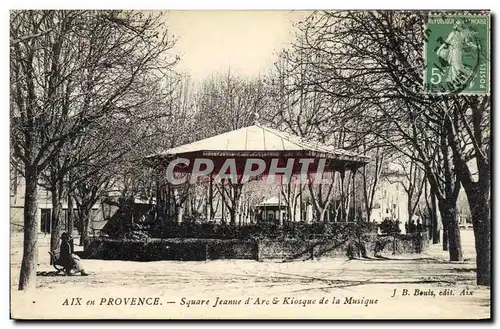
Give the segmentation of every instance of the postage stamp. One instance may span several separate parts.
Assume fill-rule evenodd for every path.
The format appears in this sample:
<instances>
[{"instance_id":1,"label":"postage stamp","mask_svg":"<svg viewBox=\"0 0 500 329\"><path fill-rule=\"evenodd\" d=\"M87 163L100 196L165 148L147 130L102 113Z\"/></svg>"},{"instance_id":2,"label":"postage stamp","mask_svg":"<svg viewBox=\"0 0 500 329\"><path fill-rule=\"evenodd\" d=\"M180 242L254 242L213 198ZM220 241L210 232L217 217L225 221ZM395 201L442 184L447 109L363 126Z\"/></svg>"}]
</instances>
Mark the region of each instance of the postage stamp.
<instances>
[{"instance_id":1,"label":"postage stamp","mask_svg":"<svg viewBox=\"0 0 500 329\"><path fill-rule=\"evenodd\" d=\"M424 85L425 91L430 93L488 94L490 89L490 61L489 54L490 44L489 40L490 20L490 13L480 14L473 14L459 15L448 12L448 13L433 14L429 15L426 26L426 33L427 37L424 54L426 62Z\"/></svg>"}]
</instances>

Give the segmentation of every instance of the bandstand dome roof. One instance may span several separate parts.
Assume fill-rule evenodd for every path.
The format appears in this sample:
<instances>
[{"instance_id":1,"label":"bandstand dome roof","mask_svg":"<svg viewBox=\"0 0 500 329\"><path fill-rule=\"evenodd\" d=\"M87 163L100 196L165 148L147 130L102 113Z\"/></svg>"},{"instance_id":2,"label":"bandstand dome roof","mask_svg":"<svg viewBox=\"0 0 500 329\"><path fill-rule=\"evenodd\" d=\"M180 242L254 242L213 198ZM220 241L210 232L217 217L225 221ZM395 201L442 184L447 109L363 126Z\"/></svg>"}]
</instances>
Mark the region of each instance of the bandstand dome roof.
<instances>
[{"instance_id":1,"label":"bandstand dome roof","mask_svg":"<svg viewBox=\"0 0 500 329\"><path fill-rule=\"evenodd\" d=\"M165 151L149 156L149 159L155 158L168 160L173 158L182 157L200 156L205 157L281 157L324 158L341 162L345 162L348 167L359 167L369 162L369 157L361 155L345 150L336 148L320 143L258 124L253 125L224 133L194 142L169 149Z\"/></svg>"}]
</instances>

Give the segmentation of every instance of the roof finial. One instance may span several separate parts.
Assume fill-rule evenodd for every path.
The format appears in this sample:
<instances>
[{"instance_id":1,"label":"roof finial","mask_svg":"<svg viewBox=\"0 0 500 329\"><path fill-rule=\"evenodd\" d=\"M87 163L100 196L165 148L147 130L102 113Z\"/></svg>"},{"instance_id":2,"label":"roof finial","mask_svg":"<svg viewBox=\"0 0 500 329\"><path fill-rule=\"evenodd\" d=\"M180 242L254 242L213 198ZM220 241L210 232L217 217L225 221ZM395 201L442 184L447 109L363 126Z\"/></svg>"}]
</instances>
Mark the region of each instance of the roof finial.
<instances>
[{"instance_id":1,"label":"roof finial","mask_svg":"<svg viewBox=\"0 0 500 329\"><path fill-rule=\"evenodd\" d=\"M253 113L254 117L254 125L258 125L259 123L259 121L260 115L256 112Z\"/></svg>"}]
</instances>

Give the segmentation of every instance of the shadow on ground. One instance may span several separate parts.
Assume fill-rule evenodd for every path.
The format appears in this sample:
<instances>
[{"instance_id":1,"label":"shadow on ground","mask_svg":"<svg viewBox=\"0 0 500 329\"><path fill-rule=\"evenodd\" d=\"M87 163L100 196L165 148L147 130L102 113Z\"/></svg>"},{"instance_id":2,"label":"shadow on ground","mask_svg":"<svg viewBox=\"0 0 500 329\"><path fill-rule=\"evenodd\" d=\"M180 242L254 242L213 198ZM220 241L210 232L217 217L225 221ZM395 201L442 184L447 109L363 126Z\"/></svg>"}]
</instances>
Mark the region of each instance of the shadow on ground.
<instances>
[{"instance_id":1,"label":"shadow on ground","mask_svg":"<svg viewBox=\"0 0 500 329\"><path fill-rule=\"evenodd\" d=\"M65 276L64 273L62 273L55 271L37 271L37 276Z\"/></svg>"}]
</instances>

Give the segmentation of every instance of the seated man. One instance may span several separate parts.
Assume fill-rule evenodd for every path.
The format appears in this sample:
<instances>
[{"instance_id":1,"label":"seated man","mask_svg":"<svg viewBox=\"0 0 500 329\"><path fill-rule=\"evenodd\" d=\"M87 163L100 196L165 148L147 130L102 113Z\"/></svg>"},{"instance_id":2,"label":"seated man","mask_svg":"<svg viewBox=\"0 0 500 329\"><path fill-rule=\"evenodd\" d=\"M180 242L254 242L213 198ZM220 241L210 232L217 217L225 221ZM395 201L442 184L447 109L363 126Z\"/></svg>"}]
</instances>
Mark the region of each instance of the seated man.
<instances>
[{"instance_id":1,"label":"seated man","mask_svg":"<svg viewBox=\"0 0 500 329\"><path fill-rule=\"evenodd\" d=\"M61 235L61 240L59 258L59 263L65 267L66 273L69 276L73 267L74 267L77 273L81 273L82 276L86 276L89 275L85 271L82 265L79 257L71 252L71 247L69 241L69 236L65 231Z\"/></svg>"}]
</instances>

